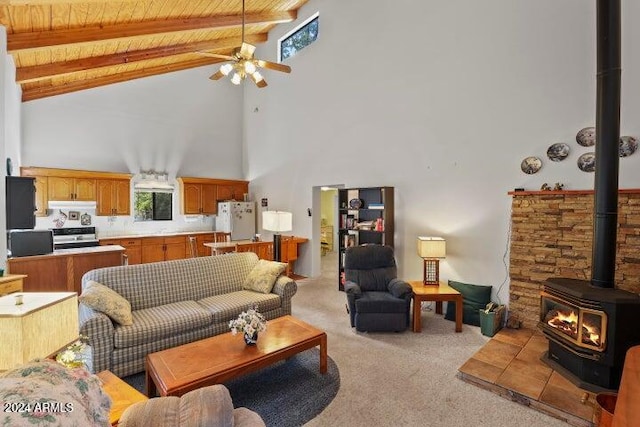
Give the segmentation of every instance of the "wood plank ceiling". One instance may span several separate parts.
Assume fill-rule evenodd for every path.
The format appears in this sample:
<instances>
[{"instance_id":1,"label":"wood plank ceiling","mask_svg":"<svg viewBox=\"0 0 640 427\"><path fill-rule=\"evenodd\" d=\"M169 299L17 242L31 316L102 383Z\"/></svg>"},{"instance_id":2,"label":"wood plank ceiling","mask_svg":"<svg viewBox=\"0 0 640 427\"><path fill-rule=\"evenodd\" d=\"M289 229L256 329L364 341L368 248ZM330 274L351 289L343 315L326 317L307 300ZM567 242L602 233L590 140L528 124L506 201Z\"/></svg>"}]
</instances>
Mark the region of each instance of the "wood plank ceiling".
<instances>
[{"instance_id":1,"label":"wood plank ceiling","mask_svg":"<svg viewBox=\"0 0 640 427\"><path fill-rule=\"evenodd\" d=\"M242 0L124 0L116 1L94 0L0 0L0 22L7 30L7 51L13 56L16 67L16 79L22 88L22 101L27 101L159 74L214 64L220 60L199 55L198 50L230 55L241 44ZM246 0L246 17L245 36L247 43L258 44L267 41L269 31L280 23L291 22L297 18L297 11L308 0Z\"/></svg>"}]
</instances>

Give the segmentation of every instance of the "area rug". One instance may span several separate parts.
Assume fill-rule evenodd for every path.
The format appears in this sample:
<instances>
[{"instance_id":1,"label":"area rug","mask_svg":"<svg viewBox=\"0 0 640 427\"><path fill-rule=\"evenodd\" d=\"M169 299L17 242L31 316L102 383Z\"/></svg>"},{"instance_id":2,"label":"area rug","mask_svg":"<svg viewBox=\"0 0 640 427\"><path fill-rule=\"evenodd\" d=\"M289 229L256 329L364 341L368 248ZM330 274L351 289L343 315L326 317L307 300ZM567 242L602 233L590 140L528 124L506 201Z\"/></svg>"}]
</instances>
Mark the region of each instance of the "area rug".
<instances>
[{"instance_id":1,"label":"area rug","mask_svg":"<svg viewBox=\"0 0 640 427\"><path fill-rule=\"evenodd\" d=\"M340 387L340 375L336 363L328 356L328 371L324 375L319 372L319 351L316 347L293 356L287 360L279 362L271 366L225 383L230 392L235 407L246 407L260 414L267 426L280 427L290 427L301 426L319 414L335 397ZM131 386L144 393L144 372L122 378Z\"/></svg>"}]
</instances>

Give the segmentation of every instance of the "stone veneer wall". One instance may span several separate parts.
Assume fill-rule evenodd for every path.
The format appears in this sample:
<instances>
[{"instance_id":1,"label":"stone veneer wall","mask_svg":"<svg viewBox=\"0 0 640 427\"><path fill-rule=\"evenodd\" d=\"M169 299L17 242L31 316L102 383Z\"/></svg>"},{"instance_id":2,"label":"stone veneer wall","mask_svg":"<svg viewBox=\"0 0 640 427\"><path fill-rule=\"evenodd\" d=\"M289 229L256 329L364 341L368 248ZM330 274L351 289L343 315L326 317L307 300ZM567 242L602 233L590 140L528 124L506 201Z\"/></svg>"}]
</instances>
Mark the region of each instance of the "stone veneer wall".
<instances>
[{"instance_id":1,"label":"stone veneer wall","mask_svg":"<svg viewBox=\"0 0 640 427\"><path fill-rule=\"evenodd\" d=\"M524 192L512 192L512 224L510 254L510 299L509 308L512 314L517 315L526 327L535 327L539 319L540 294L543 282L550 277L564 277L591 280L593 209L593 191L528 191ZM616 276L616 288L640 294L640 190L619 190Z\"/></svg>"}]
</instances>

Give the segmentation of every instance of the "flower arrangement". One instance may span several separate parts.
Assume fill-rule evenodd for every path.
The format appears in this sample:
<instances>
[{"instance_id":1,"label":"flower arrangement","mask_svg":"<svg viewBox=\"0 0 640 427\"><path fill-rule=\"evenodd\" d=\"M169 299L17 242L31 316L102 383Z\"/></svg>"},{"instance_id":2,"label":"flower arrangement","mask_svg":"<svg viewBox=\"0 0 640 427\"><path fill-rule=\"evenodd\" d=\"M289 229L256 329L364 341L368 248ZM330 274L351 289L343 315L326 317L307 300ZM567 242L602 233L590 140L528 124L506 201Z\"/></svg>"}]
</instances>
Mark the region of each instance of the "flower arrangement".
<instances>
[{"instance_id":1,"label":"flower arrangement","mask_svg":"<svg viewBox=\"0 0 640 427\"><path fill-rule=\"evenodd\" d=\"M266 320L262 314L257 311L257 306L253 305L248 310L242 312L237 319L230 321L229 326L233 335L236 335L239 331L250 337L259 332L262 332L266 330Z\"/></svg>"},{"instance_id":2,"label":"flower arrangement","mask_svg":"<svg viewBox=\"0 0 640 427\"><path fill-rule=\"evenodd\" d=\"M83 356L87 346L88 337L81 335L79 339L73 343L68 346L65 350L61 352L56 355L56 361L61 364L69 368L75 368L79 367L84 366L85 363L83 359Z\"/></svg>"}]
</instances>

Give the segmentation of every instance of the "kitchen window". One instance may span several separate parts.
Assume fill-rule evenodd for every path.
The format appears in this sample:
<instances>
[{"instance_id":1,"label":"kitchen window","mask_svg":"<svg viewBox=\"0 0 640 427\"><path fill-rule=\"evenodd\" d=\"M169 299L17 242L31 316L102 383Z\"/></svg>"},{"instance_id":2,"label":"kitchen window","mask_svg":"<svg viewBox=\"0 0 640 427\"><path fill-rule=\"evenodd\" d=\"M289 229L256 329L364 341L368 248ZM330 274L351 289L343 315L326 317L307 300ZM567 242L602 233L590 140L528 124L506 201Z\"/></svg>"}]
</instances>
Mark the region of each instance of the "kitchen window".
<instances>
[{"instance_id":1,"label":"kitchen window","mask_svg":"<svg viewBox=\"0 0 640 427\"><path fill-rule=\"evenodd\" d=\"M173 192L136 191L134 194L134 221L168 221L172 220L172 206Z\"/></svg>"}]
</instances>

